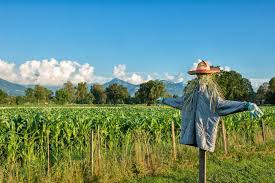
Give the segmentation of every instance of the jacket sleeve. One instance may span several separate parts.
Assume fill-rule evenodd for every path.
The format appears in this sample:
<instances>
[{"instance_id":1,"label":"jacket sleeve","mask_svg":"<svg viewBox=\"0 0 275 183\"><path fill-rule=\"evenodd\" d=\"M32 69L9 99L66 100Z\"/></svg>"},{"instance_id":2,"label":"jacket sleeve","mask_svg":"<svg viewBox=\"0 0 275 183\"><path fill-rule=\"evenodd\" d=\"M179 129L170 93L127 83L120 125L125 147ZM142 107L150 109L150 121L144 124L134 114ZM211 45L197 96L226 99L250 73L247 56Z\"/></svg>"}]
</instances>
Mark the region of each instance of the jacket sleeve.
<instances>
[{"instance_id":1,"label":"jacket sleeve","mask_svg":"<svg viewBox=\"0 0 275 183\"><path fill-rule=\"evenodd\" d=\"M225 100L219 99L217 105L217 113L221 116L223 116L231 114L248 110L248 102L244 102L236 101Z\"/></svg>"},{"instance_id":2,"label":"jacket sleeve","mask_svg":"<svg viewBox=\"0 0 275 183\"><path fill-rule=\"evenodd\" d=\"M164 98L162 102L162 103L167 105L178 109L182 109L184 101L182 100L184 100L183 97L179 97L177 98Z\"/></svg>"}]
</instances>

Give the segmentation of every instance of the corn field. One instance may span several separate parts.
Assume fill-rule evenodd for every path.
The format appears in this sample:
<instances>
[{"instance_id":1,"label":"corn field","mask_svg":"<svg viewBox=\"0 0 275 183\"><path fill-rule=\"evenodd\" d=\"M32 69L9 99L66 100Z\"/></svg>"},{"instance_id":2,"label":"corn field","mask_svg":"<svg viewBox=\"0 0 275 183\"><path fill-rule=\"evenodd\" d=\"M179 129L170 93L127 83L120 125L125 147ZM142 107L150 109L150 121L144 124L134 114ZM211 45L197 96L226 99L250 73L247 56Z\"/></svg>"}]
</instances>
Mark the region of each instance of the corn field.
<instances>
[{"instance_id":1,"label":"corn field","mask_svg":"<svg viewBox=\"0 0 275 183\"><path fill-rule=\"evenodd\" d=\"M127 178L165 171L165 167L172 166L172 161L185 161L192 158L197 149L178 144L181 120L180 111L166 107L121 106L123 107L90 107L82 108L74 107L68 108L50 107L28 108L0 108L0 182L114 182L123 180ZM263 123L258 120L250 120L249 113L245 112L228 116L223 118L227 132L229 145L229 154L231 146L247 143L263 143L261 136L264 124L266 140L274 139L275 119L275 107L263 107L264 114ZM172 133L172 123L174 123L174 130L176 138L176 149L173 150ZM223 150L221 137L217 140L217 151ZM177 155L173 154L172 150L177 151Z\"/></svg>"}]
</instances>

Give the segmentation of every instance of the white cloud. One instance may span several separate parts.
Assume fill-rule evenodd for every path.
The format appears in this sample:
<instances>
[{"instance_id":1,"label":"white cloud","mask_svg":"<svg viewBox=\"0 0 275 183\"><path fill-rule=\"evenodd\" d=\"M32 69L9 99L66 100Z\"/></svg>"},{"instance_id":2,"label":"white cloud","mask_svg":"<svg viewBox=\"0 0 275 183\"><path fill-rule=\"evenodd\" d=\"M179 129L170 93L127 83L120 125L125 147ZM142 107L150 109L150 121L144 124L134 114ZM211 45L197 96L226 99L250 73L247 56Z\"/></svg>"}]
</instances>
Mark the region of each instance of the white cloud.
<instances>
[{"instance_id":1,"label":"white cloud","mask_svg":"<svg viewBox=\"0 0 275 183\"><path fill-rule=\"evenodd\" d=\"M133 84L138 84L146 82L150 80L161 79L168 80L174 82L183 82L183 73L176 74L172 74L166 73L162 74L156 73L150 73L150 74L134 72L132 73L126 71L126 65L122 64L116 65L113 69L113 77L104 76L96 75L94 67L88 63L82 64L76 61L68 60L57 60L53 58L52 59L36 60L30 60L23 63L19 65L9 62L0 59L0 78L16 83L23 84L38 84L48 86L61 86L64 82L70 81L75 84L79 82L96 83L104 83L110 80L114 77L124 80Z\"/></svg>"},{"instance_id":2,"label":"white cloud","mask_svg":"<svg viewBox=\"0 0 275 183\"><path fill-rule=\"evenodd\" d=\"M11 81L15 81L17 78L16 70L15 66L16 67L14 63L9 63L5 61L0 59L0 78Z\"/></svg>"},{"instance_id":3,"label":"white cloud","mask_svg":"<svg viewBox=\"0 0 275 183\"><path fill-rule=\"evenodd\" d=\"M134 84L138 84L146 82L150 80L161 79L163 79L171 81L176 83L181 82L185 81L184 80L183 74L181 73L175 75L167 73L164 73L164 75L161 75L157 73L148 74L132 73L128 73L126 69L126 65L122 64L118 64L120 65L115 66L113 70L113 76L120 79L128 82Z\"/></svg>"},{"instance_id":4,"label":"white cloud","mask_svg":"<svg viewBox=\"0 0 275 183\"><path fill-rule=\"evenodd\" d=\"M177 83L185 81L184 80L183 73L180 73L176 75L172 75L168 73L166 73L164 74L165 78L163 79Z\"/></svg>"},{"instance_id":5,"label":"white cloud","mask_svg":"<svg viewBox=\"0 0 275 183\"><path fill-rule=\"evenodd\" d=\"M251 78L249 79L250 81L254 91L256 92L261 85L266 82L269 82L270 79L264 78Z\"/></svg>"},{"instance_id":6,"label":"white cloud","mask_svg":"<svg viewBox=\"0 0 275 183\"><path fill-rule=\"evenodd\" d=\"M220 67L221 70L229 72L230 70L231 72L231 67L225 66L224 67Z\"/></svg>"},{"instance_id":7,"label":"white cloud","mask_svg":"<svg viewBox=\"0 0 275 183\"><path fill-rule=\"evenodd\" d=\"M126 65L122 64L118 64L120 65L115 66L113 70L113 76L117 78L128 82L134 84L139 84L147 81L147 79L145 79L145 77L137 73L127 73L126 70Z\"/></svg>"},{"instance_id":8,"label":"white cloud","mask_svg":"<svg viewBox=\"0 0 275 183\"><path fill-rule=\"evenodd\" d=\"M30 84L53 85L61 85L66 82L70 81L74 83L82 82L86 82L90 83L95 81L100 82L105 81L109 78L95 76L94 71L94 67L89 64L81 64L75 61L68 60L64 60L58 61L55 59L48 59L50 60L44 59L46 60L33 60L27 61L20 65L17 69L15 64L6 62L7 61L0 60L0 78L10 81L22 84Z\"/></svg>"},{"instance_id":9,"label":"white cloud","mask_svg":"<svg viewBox=\"0 0 275 183\"><path fill-rule=\"evenodd\" d=\"M120 65L114 66L113 73L113 75L118 78L125 78L126 76L126 65L122 64L118 64Z\"/></svg>"}]
</instances>

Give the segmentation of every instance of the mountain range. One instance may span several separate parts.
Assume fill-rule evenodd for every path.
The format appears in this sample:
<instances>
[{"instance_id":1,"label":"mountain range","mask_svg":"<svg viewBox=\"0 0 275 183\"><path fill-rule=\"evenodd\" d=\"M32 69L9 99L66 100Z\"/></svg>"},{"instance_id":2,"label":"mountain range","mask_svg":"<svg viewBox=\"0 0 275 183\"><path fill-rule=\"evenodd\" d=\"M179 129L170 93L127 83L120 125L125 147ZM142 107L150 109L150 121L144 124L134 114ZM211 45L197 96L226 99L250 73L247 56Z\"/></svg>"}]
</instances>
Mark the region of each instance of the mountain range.
<instances>
[{"instance_id":1,"label":"mountain range","mask_svg":"<svg viewBox=\"0 0 275 183\"><path fill-rule=\"evenodd\" d=\"M36 85L22 85L14 83L1 79L0 80L0 89L6 92L10 95L15 96L21 96L25 94L25 90L28 88L32 88ZM180 95L182 95L185 84L181 82L180 83L176 83L169 81L165 80L161 80L164 84L167 92L172 95L182 96ZM121 80L117 78L115 78L110 81L103 84L104 89L105 88L115 83L123 86L127 88L130 95L133 96L134 96L135 92L139 89L139 85L132 84L128 82ZM43 86L53 91L54 92L62 87L63 86ZM89 89L90 87L92 85L89 85Z\"/></svg>"},{"instance_id":2,"label":"mountain range","mask_svg":"<svg viewBox=\"0 0 275 183\"><path fill-rule=\"evenodd\" d=\"M10 82L2 79L0 79L0 89L4 91L9 95L14 96L21 96L25 95L25 91L27 88L25 86L13 83Z\"/></svg>"}]
</instances>

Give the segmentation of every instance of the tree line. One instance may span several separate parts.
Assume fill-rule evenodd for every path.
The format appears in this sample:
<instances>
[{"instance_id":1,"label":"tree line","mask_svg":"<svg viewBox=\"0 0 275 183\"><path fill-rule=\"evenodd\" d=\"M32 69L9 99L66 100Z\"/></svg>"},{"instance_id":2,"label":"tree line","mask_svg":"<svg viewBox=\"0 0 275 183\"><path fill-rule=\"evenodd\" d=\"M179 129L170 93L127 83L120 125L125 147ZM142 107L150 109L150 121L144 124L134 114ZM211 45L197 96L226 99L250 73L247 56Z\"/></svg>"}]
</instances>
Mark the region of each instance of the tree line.
<instances>
[{"instance_id":1,"label":"tree line","mask_svg":"<svg viewBox=\"0 0 275 183\"><path fill-rule=\"evenodd\" d=\"M75 86L69 81L65 83L62 88L54 92L40 85L37 85L33 88L28 88L25 92L25 96L10 96L2 90L0 90L0 104L15 104L19 105L24 104L47 104L51 103L60 104L145 104L149 105L153 104L158 97L177 97L176 95L172 96L166 92L164 84L160 81L156 80L151 80L142 84L136 92L134 96L130 96L127 88L118 84L112 84L105 88L99 84L94 84L89 88L87 82L80 82ZM224 98L230 100L251 101L260 104L275 104L275 76L269 82L261 85L256 93L253 90L250 81L237 72L233 71L228 72L222 71L221 73L214 76L214 78L223 92ZM192 81L192 80L187 83L187 87Z\"/></svg>"}]
</instances>

